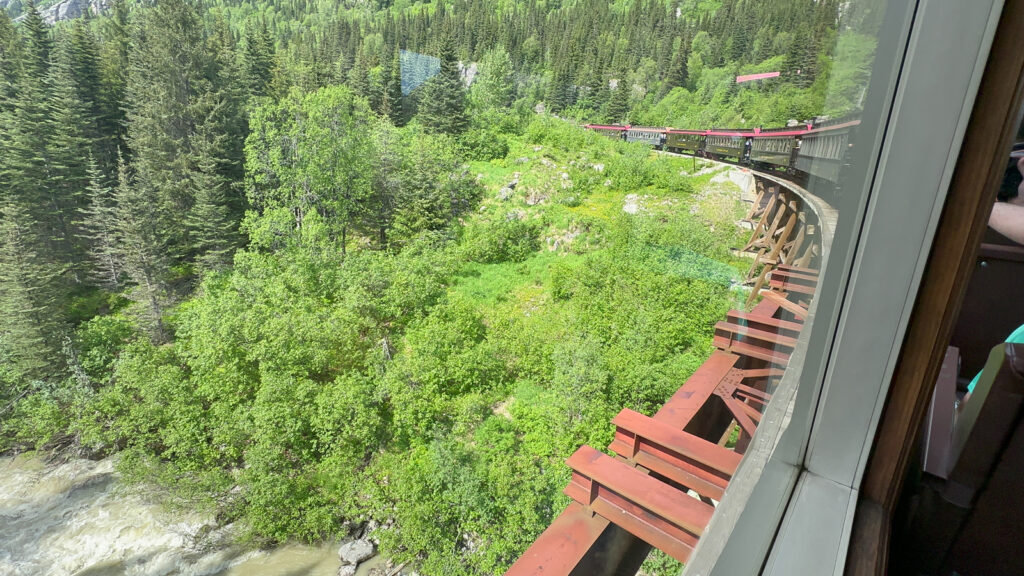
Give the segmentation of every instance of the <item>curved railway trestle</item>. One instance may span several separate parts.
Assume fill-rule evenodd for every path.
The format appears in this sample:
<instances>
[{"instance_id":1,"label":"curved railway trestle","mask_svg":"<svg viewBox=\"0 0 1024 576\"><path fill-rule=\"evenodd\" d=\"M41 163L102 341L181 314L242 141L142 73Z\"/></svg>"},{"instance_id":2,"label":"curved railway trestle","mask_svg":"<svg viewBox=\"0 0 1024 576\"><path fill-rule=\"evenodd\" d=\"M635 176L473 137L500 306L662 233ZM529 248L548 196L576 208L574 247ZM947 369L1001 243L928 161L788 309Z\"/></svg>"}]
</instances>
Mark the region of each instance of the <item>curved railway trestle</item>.
<instances>
[{"instance_id":1,"label":"curved railway trestle","mask_svg":"<svg viewBox=\"0 0 1024 576\"><path fill-rule=\"evenodd\" d=\"M566 461L573 473L564 493L573 500L508 571L505 576L547 575L560 576L609 576L636 572L653 546L686 563L704 533L728 488L732 504L741 507L752 489L756 473L731 482L740 465L763 468L788 416L795 394L797 378L786 370L791 358L801 355L807 343L801 338L803 324L813 313L812 301L823 255L829 251L836 220L833 208L794 183L773 174L749 170L753 177L752 203L745 219L753 230L743 250L755 257L746 279L753 288L745 310L734 310L714 326L714 352L652 418L625 408L612 421L617 430L609 449L615 457L585 445ZM716 516L715 524L736 523L737 513ZM735 430L738 434L733 449L725 446ZM720 548L720 541L704 545Z\"/></svg>"}]
</instances>

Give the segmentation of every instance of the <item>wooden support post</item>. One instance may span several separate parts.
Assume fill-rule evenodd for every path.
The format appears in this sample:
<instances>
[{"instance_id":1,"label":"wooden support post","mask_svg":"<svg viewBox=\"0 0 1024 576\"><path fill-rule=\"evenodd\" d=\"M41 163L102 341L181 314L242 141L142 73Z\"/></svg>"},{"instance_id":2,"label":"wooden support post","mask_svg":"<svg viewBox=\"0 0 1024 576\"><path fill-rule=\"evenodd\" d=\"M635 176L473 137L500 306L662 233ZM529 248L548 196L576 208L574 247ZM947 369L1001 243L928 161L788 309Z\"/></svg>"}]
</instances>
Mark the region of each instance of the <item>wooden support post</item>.
<instances>
[{"instance_id":1,"label":"wooden support post","mask_svg":"<svg viewBox=\"0 0 1024 576\"><path fill-rule=\"evenodd\" d=\"M818 254L815 246L812 242L807 248L803 255L794 265L801 268L808 268L813 261L814 257Z\"/></svg>"},{"instance_id":2,"label":"wooden support post","mask_svg":"<svg viewBox=\"0 0 1024 576\"><path fill-rule=\"evenodd\" d=\"M789 237L797 223L798 217L794 211L790 216L788 221L780 236L776 241L772 250L769 254L767 265L773 267L779 263L778 259L783 246L788 242Z\"/></svg>"},{"instance_id":3,"label":"wooden support post","mask_svg":"<svg viewBox=\"0 0 1024 576\"><path fill-rule=\"evenodd\" d=\"M746 221L750 221L759 213L765 193L765 189L762 182L758 181L756 185L757 189L756 199L755 200L744 219Z\"/></svg>"},{"instance_id":4,"label":"wooden support post","mask_svg":"<svg viewBox=\"0 0 1024 576\"><path fill-rule=\"evenodd\" d=\"M800 226L797 237L792 246L786 253L782 259L782 263L788 265L792 264L796 259L798 254L804 243L806 235L806 226Z\"/></svg>"},{"instance_id":5,"label":"wooden support post","mask_svg":"<svg viewBox=\"0 0 1024 576\"><path fill-rule=\"evenodd\" d=\"M748 243L744 247L742 251L744 252L750 250L761 237L761 234L765 227L765 222L777 201L778 197L773 195L769 200L769 202L761 218L758 222Z\"/></svg>"}]
</instances>

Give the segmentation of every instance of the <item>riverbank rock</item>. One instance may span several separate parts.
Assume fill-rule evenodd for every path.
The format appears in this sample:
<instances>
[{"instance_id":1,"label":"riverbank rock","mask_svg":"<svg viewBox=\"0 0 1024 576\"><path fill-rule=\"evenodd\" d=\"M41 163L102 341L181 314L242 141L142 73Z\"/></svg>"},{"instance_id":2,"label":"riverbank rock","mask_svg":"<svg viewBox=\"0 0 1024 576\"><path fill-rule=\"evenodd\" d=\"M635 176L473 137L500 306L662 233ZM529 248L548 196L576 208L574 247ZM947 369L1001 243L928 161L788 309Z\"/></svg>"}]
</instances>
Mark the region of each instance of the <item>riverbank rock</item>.
<instances>
[{"instance_id":1,"label":"riverbank rock","mask_svg":"<svg viewBox=\"0 0 1024 576\"><path fill-rule=\"evenodd\" d=\"M354 565L342 565L339 569L336 576L355 576L357 572L357 567Z\"/></svg>"},{"instance_id":2,"label":"riverbank rock","mask_svg":"<svg viewBox=\"0 0 1024 576\"><path fill-rule=\"evenodd\" d=\"M365 538L348 542L344 544L339 548L338 555L344 565L357 565L375 555L375 547L373 543ZM352 574L356 573L353 570Z\"/></svg>"}]
</instances>

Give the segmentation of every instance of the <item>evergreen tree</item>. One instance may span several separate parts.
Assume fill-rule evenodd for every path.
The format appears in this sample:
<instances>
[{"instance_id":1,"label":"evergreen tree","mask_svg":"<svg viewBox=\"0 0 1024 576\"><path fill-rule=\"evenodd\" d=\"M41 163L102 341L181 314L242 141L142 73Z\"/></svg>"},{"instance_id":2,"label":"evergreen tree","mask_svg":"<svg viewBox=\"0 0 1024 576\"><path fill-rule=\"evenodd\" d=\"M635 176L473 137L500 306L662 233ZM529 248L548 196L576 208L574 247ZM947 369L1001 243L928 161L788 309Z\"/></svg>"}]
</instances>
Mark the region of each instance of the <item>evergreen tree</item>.
<instances>
[{"instance_id":1,"label":"evergreen tree","mask_svg":"<svg viewBox=\"0 0 1024 576\"><path fill-rule=\"evenodd\" d=\"M88 206L84 211L79 226L88 244L88 252L92 265L90 269L92 280L102 287L112 291L118 291L122 286L123 268L121 262L120 242L117 236L117 212L112 188L106 185L106 177L94 160L90 159L89 171L89 185L87 190Z\"/></svg>"},{"instance_id":2,"label":"evergreen tree","mask_svg":"<svg viewBox=\"0 0 1024 576\"><path fill-rule=\"evenodd\" d=\"M0 344L6 348L0 355L7 357L21 377L31 380L44 380L57 377L65 371L60 360L65 330L58 276L61 272L40 255L41 240L33 233L31 216L15 202L7 200L0 208L0 337Z\"/></svg>"},{"instance_id":3,"label":"evergreen tree","mask_svg":"<svg viewBox=\"0 0 1024 576\"><path fill-rule=\"evenodd\" d=\"M378 113L389 118L396 126L403 124L402 103L403 97L401 85L402 79L400 52L396 49L393 57L385 67L382 76L381 92L379 99Z\"/></svg>"},{"instance_id":4,"label":"evergreen tree","mask_svg":"<svg viewBox=\"0 0 1024 576\"><path fill-rule=\"evenodd\" d=\"M686 62L686 56L682 45L676 52L666 73L660 95L660 99L676 88L685 86L688 78Z\"/></svg>"},{"instance_id":5,"label":"evergreen tree","mask_svg":"<svg viewBox=\"0 0 1024 576\"><path fill-rule=\"evenodd\" d=\"M222 175L218 154L222 149L223 137L207 127L194 140L196 148L195 169L190 181L193 188L194 203L188 215L188 222L192 247L197 255L196 262L203 271L217 271L225 269L231 262L233 252L238 242L234 216L228 206L226 191L231 183Z\"/></svg>"},{"instance_id":6,"label":"evergreen tree","mask_svg":"<svg viewBox=\"0 0 1024 576\"><path fill-rule=\"evenodd\" d=\"M15 93L15 86L17 82L17 72L20 67L21 44L18 34L6 12L0 9L0 113L11 106Z\"/></svg>"},{"instance_id":7,"label":"evergreen tree","mask_svg":"<svg viewBox=\"0 0 1024 576\"><path fill-rule=\"evenodd\" d=\"M387 250L389 241L388 233L392 226L398 203L401 197L402 181L402 158L400 149L401 143L395 130L386 123L380 123L373 132L373 142L376 162L370 195L368 201L369 209L365 211L366 228L376 238L380 250Z\"/></svg>"},{"instance_id":8,"label":"evergreen tree","mask_svg":"<svg viewBox=\"0 0 1024 576\"><path fill-rule=\"evenodd\" d=\"M28 0L25 17L21 25L26 45L26 54L23 63L25 74L39 80L45 77L48 69L52 43L49 26L44 22L33 0Z\"/></svg>"},{"instance_id":9,"label":"evergreen tree","mask_svg":"<svg viewBox=\"0 0 1024 576\"><path fill-rule=\"evenodd\" d=\"M96 102L99 108L99 131L102 137L101 150L98 156L100 164L109 182L115 182L117 175L117 160L120 153L128 150L126 128L125 95L129 66L130 32L129 11L125 0L113 0L102 23L103 42L99 55L100 95Z\"/></svg>"},{"instance_id":10,"label":"evergreen tree","mask_svg":"<svg viewBox=\"0 0 1024 576\"><path fill-rule=\"evenodd\" d=\"M511 106L515 99L516 88L514 71L511 59L507 51L500 47L487 52L480 65L480 72L473 85L471 91L472 100L477 107L483 109L504 109Z\"/></svg>"},{"instance_id":11,"label":"evergreen tree","mask_svg":"<svg viewBox=\"0 0 1024 576\"><path fill-rule=\"evenodd\" d=\"M551 112L560 112L566 108L568 104L568 95L569 87L568 80L563 72L555 72L548 82L544 100L546 109Z\"/></svg>"},{"instance_id":12,"label":"evergreen tree","mask_svg":"<svg viewBox=\"0 0 1024 576\"><path fill-rule=\"evenodd\" d=\"M161 216L158 205L152 201L151 195L133 180L123 160L119 167L118 185L115 194L115 212L117 225L114 233L120 242L119 255L125 274L133 285L126 295L137 304L140 321L156 344L166 342L169 336L164 321L164 315L173 301L169 282L170 274L170 261L167 255L167 241L162 231L165 224Z\"/></svg>"},{"instance_id":13,"label":"evergreen tree","mask_svg":"<svg viewBox=\"0 0 1024 576\"><path fill-rule=\"evenodd\" d=\"M85 194L89 183L88 166L83 154L87 157L93 146L87 135L94 124L89 122L91 115L86 105L80 98L80 87L75 78L73 47L69 39L60 43L49 81L53 91L51 112L52 130L46 149L48 181L45 186L47 206L43 219L51 228L57 252L53 255L66 264L66 268L75 284L84 280L84 250L74 226L86 204Z\"/></svg>"},{"instance_id":14,"label":"evergreen tree","mask_svg":"<svg viewBox=\"0 0 1024 576\"><path fill-rule=\"evenodd\" d=\"M86 18L77 18L73 23L68 37L63 46L58 62L62 67L61 73L67 75L73 84L75 95L82 108L82 124L85 137L89 139L92 152L99 158L108 174L113 174L116 167L116 157L105 158L101 156L108 151L102 144L106 138L101 123L104 113L102 101L99 53L99 48L96 38L88 27Z\"/></svg>"},{"instance_id":15,"label":"evergreen tree","mask_svg":"<svg viewBox=\"0 0 1024 576\"><path fill-rule=\"evenodd\" d=\"M242 54L244 70L244 81L250 96L259 97L269 95L273 80L275 64L274 43L266 24L266 19L250 19L245 28L245 35Z\"/></svg>"},{"instance_id":16,"label":"evergreen tree","mask_svg":"<svg viewBox=\"0 0 1024 576\"><path fill-rule=\"evenodd\" d=\"M126 101L128 128L127 138L130 149L135 183L131 189L145 189L150 202L157 207L155 230L168 237L170 247L178 257L186 251L186 232L180 215L187 213L193 204L187 184L189 172L189 136L198 122L193 107L201 90L208 89L207 64L210 59L205 49L202 26L194 9L183 0L164 0L143 12L133 34L128 83L126 89Z\"/></svg>"},{"instance_id":17,"label":"evergreen tree","mask_svg":"<svg viewBox=\"0 0 1024 576\"><path fill-rule=\"evenodd\" d=\"M456 135L463 133L468 128L469 120L466 111L466 88L461 76L452 40L449 36L441 41L440 54L440 72L425 84L419 115L421 121L428 131Z\"/></svg>"},{"instance_id":18,"label":"evergreen tree","mask_svg":"<svg viewBox=\"0 0 1024 576\"><path fill-rule=\"evenodd\" d=\"M372 94L370 83L369 72L364 53L360 50L357 55L353 66L348 73L348 80L347 85L356 95L369 98Z\"/></svg>"},{"instance_id":19,"label":"evergreen tree","mask_svg":"<svg viewBox=\"0 0 1024 576\"><path fill-rule=\"evenodd\" d=\"M614 123L624 122L630 110L631 89L626 78L622 75L618 82L616 87L612 92L607 106L606 113L608 120Z\"/></svg>"}]
</instances>

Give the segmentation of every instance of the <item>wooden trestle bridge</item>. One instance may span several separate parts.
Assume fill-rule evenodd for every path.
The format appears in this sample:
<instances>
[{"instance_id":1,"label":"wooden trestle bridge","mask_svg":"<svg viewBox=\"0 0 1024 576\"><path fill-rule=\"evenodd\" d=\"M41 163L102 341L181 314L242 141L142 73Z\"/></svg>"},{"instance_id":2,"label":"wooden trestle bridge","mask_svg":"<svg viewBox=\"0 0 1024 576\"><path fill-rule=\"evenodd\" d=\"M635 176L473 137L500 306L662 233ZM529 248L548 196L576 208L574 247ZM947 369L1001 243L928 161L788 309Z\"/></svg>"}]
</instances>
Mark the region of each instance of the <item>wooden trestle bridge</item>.
<instances>
[{"instance_id":1,"label":"wooden trestle bridge","mask_svg":"<svg viewBox=\"0 0 1024 576\"><path fill-rule=\"evenodd\" d=\"M734 310L714 326L714 352L653 417L624 408L612 421L616 429L608 454L584 445L566 461L573 474L564 491L573 501L509 570L505 576L557 575L614 575L635 573L653 546L686 563L701 538L751 442L773 395L785 392L779 388L791 357L800 345L800 337L818 281L819 262L831 239L835 215L831 208L796 185L770 174L752 172L755 199L745 217L754 231L743 250L755 256L746 280L753 287L745 310ZM739 435L732 449L725 446L735 433Z\"/></svg>"}]
</instances>

